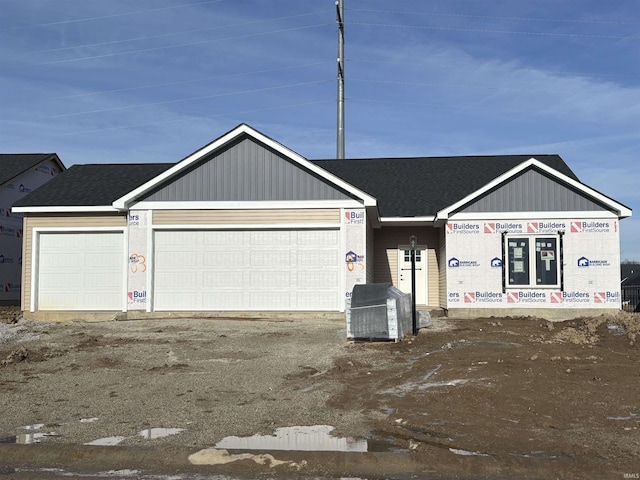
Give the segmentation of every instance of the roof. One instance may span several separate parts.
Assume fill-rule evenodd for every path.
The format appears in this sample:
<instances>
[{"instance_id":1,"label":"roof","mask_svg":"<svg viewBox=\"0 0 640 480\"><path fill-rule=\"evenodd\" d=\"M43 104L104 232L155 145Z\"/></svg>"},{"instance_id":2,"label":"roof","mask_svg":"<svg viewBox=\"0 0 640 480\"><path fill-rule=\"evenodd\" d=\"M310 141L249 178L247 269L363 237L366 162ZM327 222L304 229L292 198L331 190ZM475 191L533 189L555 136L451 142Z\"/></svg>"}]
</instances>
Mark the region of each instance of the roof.
<instances>
[{"instance_id":1,"label":"roof","mask_svg":"<svg viewBox=\"0 0 640 480\"><path fill-rule=\"evenodd\" d=\"M336 160L317 160L313 162L377 199L381 217L416 217L431 216L478 190L496 178L532 158L578 182L575 175L559 155L499 155L492 156L424 157L402 158L379 158Z\"/></svg>"},{"instance_id":2,"label":"roof","mask_svg":"<svg viewBox=\"0 0 640 480\"><path fill-rule=\"evenodd\" d=\"M621 283L621 286L640 286L640 274L636 274L626 278L625 277Z\"/></svg>"},{"instance_id":3,"label":"roof","mask_svg":"<svg viewBox=\"0 0 640 480\"><path fill-rule=\"evenodd\" d=\"M43 162L51 159L59 163L61 168L64 169L64 167L55 153L33 153L29 154L0 154L0 185L2 185L9 182Z\"/></svg>"},{"instance_id":4,"label":"roof","mask_svg":"<svg viewBox=\"0 0 640 480\"><path fill-rule=\"evenodd\" d=\"M124 211L139 198L152 189L172 180L176 176L242 136L248 135L327 181L343 189L362 201L365 207L377 209L379 218L404 221L436 219L446 220L453 209L526 169L535 168L619 211L620 218L631 215L631 210L581 183L559 155L515 155L354 159L340 160L308 160L245 124L241 124L234 129L176 163L136 164L110 164L76 165L17 202L14 206L24 212L87 211Z\"/></svg>"},{"instance_id":5,"label":"roof","mask_svg":"<svg viewBox=\"0 0 640 480\"><path fill-rule=\"evenodd\" d=\"M14 207L47 206L110 206L115 200L163 172L175 164L169 163L148 163L146 164L99 164L75 165L16 202Z\"/></svg>"}]
</instances>

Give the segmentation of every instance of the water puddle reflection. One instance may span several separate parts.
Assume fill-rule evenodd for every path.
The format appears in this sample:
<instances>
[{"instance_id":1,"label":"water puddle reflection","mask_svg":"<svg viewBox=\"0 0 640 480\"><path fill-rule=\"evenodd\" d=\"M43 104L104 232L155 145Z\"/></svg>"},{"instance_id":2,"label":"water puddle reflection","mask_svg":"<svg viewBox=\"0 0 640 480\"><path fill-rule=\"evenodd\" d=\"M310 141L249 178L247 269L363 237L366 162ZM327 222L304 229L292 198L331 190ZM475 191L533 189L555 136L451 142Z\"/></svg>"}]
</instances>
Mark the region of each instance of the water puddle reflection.
<instances>
[{"instance_id":1,"label":"water puddle reflection","mask_svg":"<svg viewBox=\"0 0 640 480\"><path fill-rule=\"evenodd\" d=\"M35 433L30 433L20 434L16 435L15 439L15 443L24 445L38 443L45 437L58 436L58 434L54 432L36 432L46 426L43 424L35 424L31 425L25 426L19 428Z\"/></svg>"},{"instance_id":2,"label":"water puddle reflection","mask_svg":"<svg viewBox=\"0 0 640 480\"><path fill-rule=\"evenodd\" d=\"M276 450L299 451L327 451L350 452L368 452L368 443L366 439L359 439L352 437L335 437L330 434L335 428L327 425L317 425L315 426L303 426L285 427L276 429L273 435L255 435L248 437L229 436L223 439L215 445L216 448L238 450Z\"/></svg>"},{"instance_id":3,"label":"water puddle reflection","mask_svg":"<svg viewBox=\"0 0 640 480\"><path fill-rule=\"evenodd\" d=\"M109 437L106 437L95 440L84 444L86 445L99 446L114 446L118 445L128 437L122 436L113 436Z\"/></svg>"},{"instance_id":4,"label":"water puddle reflection","mask_svg":"<svg viewBox=\"0 0 640 480\"><path fill-rule=\"evenodd\" d=\"M185 431L185 429L179 428L149 428L138 432L137 437L142 437L146 439L151 440L165 437L178 434ZM114 446L118 445L128 438L133 438L135 437L117 436L111 436L97 439L87 443L84 445L103 446Z\"/></svg>"}]
</instances>

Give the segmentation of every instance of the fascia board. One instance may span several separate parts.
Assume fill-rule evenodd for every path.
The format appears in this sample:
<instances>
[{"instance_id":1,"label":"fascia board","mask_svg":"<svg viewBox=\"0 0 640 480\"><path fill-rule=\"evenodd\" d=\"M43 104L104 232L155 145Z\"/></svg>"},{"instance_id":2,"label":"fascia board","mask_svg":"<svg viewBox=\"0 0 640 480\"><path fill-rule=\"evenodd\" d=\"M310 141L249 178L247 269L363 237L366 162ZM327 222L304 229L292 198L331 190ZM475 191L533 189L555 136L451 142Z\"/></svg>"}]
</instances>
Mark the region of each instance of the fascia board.
<instances>
[{"instance_id":1,"label":"fascia board","mask_svg":"<svg viewBox=\"0 0 640 480\"><path fill-rule=\"evenodd\" d=\"M247 134L329 181L363 200L365 206L371 206L376 204L375 199L310 162L303 157L279 143L257 131L245 124L241 125L204 147L190 155L169 169L113 202L114 209L126 210L131 201L170 178L199 160L204 156L217 149L243 134Z\"/></svg>"},{"instance_id":2,"label":"fascia board","mask_svg":"<svg viewBox=\"0 0 640 480\"><path fill-rule=\"evenodd\" d=\"M564 183L610 207L612 210L617 211L620 218L631 216L632 212L629 208L617 202L595 190L563 174L532 157L532 158L520 164L512 169L497 177L483 187L468 195L454 204L439 211L436 216L438 221L443 221L448 219L451 213L462 206L471 202L483 194L513 177L523 171L533 166L540 169Z\"/></svg>"},{"instance_id":3,"label":"fascia board","mask_svg":"<svg viewBox=\"0 0 640 480\"><path fill-rule=\"evenodd\" d=\"M19 213L116 213L120 211L110 205L103 206L34 206L12 207L12 212Z\"/></svg>"},{"instance_id":4,"label":"fascia board","mask_svg":"<svg viewBox=\"0 0 640 480\"><path fill-rule=\"evenodd\" d=\"M337 186L347 191L362 200L365 206L373 206L377 205L376 199L336 176L318 166L292 150L256 131L247 126L249 132L253 137L269 146L280 153L295 161L302 166Z\"/></svg>"},{"instance_id":5,"label":"fascia board","mask_svg":"<svg viewBox=\"0 0 640 480\"><path fill-rule=\"evenodd\" d=\"M435 223L436 217L434 216L423 216L419 217L382 217L379 222L384 226L398 226L405 225L409 226L428 223Z\"/></svg>"},{"instance_id":6,"label":"fascia board","mask_svg":"<svg viewBox=\"0 0 640 480\"><path fill-rule=\"evenodd\" d=\"M303 209L326 208L354 208L363 207L362 203L355 200L312 200L308 201L217 201L213 202L189 201L176 202L160 201L148 202L144 201L131 204L129 210L207 210L213 209L220 210L238 210L283 209Z\"/></svg>"}]
</instances>

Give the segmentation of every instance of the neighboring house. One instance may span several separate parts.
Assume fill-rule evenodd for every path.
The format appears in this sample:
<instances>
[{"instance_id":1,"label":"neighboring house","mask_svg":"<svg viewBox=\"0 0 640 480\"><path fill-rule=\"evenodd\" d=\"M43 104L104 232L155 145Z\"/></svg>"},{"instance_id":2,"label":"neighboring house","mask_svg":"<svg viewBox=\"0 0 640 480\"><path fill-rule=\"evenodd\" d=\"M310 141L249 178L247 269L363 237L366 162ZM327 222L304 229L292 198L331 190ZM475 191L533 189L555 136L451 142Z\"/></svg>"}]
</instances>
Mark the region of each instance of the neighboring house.
<instances>
[{"instance_id":1,"label":"neighboring house","mask_svg":"<svg viewBox=\"0 0 640 480\"><path fill-rule=\"evenodd\" d=\"M415 297L419 308L441 309L455 316L490 315L539 315L547 318L616 311L621 308L620 287L619 220L633 214L629 208L581 183L558 155L527 155L310 161L244 123L175 164L103 165L74 166L51 182L19 201L14 209L24 214L25 255L22 305L25 310L44 313L52 310L168 311L345 311L354 284L389 282L404 291L411 291L411 255L409 237L417 235Z\"/></svg>"},{"instance_id":2,"label":"neighboring house","mask_svg":"<svg viewBox=\"0 0 640 480\"><path fill-rule=\"evenodd\" d=\"M64 170L64 166L55 153L44 154L0 154L0 305L18 305L20 301L22 257L22 214L13 212L11 206L18 200L45 183Z\"/></svg>"}]
</instances>

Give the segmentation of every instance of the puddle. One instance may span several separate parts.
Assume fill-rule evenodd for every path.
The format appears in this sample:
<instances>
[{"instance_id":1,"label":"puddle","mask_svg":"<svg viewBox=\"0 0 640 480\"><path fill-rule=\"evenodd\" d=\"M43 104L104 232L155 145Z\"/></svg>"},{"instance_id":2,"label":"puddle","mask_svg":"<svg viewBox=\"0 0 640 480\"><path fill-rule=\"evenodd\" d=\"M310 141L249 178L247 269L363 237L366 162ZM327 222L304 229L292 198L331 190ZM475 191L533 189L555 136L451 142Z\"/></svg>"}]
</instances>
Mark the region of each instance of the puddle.
<instances>
[{"instance_id":1,"label":"puddle","mask_svg":"<svg viewBox=\"0 0 640 480\"><path fill-rule=\"evenodd\" d=\"M94 423L98 421L100 419L97 417L94 417L90 418L80 419L80 423Z\"/></svg>"},{"instance_id":2,"label":"puddle","mask_svg":"<svg viewBox=\"0 0 640 480\"><path fill-rule=\"evenodd\" d=\"M16 443L25 445L29 444L40 443L41 439L47 437L58 436L58 434L54 432L36 432L38 433L26 434L20 434L16 436Z\"/></svg>"},{"instance_id":3,"label":"puddle","mask_svg":"<svg viewBox=\"0 0 640 480\"><path fill-rule=\"evenodd\" d=\"M186 430L185 429L177 428L149 428L139 432L138 435L146 439L156 439L178 434Z\"/></svg>"},{"instance_id":4,"label":"puddle","mask_svg":"<svg viewBox=\"0 0 640 480\"><path fill-rule=\"evenodd\" d=\"M420 390L425 390L431 388L447 386L453 386L462 385L468 383L471 379L454 379L454 380L439 382L432 382L420 385L418 388Z\"/></svg>"},{"instance_id":5,"label":"puddle","mask_svg":"<svg viewBox=\"0 0 640 480\"><path fill-rule=\"evenodd\" d=\"M156 439L178 434L185 431L185 429L177 428L149 428L138 432L137 436L150 440ZM132 438L134 437L118 436L111 436L109 437L100 438L84 444L86 445L101 446L114 446L118 445L128 438Z\"/></svg>"},{"instance_id":6,"label":"puddle","mask_svg":"<svg viewBox=\"0 0 640 480\"><path fill-rule=\"evenodd\" d=\"M86 445L99 446L114 446L118 445L128 437L122 436L113 436L109 437L106 437L95 440L84 444Z\"/></svg>"},{"instance_id":7,"label":"puddle","mask_svg":"<svg viewBox=\"0 0 640 480\"><path fill-rule=\"evenodd\" d=\"M631 412L629 416L607 417L608 420L620 421L623 421L632 420L637 418L640 417L640 415L632 413Z\"/></svg>"},{"instance_id":8,"label":"puddle","mask_svg":"<svg viewBox=\"0 0 640 480\"><path fill-rule=\"evenodd\" d=\"M461 449L449 448L450 449L448 450L457 455L468 456L490 456L487 454L479 452L469 451Z\"/></svg>"},{"instance_id":9,"label":"puddle","mask_svg":"<svg viewBox=\"0 0 640 480\"><path fill-rule=\"evenodd\" d=\"M610 333L614 335L620 336L625 334L625 328L623 325L615 324L609 324L608 323L607 328L609 332Z\"/></svg>"},{"instance_id":10,"label":"puddle","mask_svg":"<svg viewBox=\"0 0 640 480\"><path fill-rule=\"evenodd\" d=\"M276 450L299 451L328 451L351 452L368 452L368 443L366 439L358 439L351 437L336 437L329 435L335 428L327 425L317 425L315 426L299 426L279 428L275 430L274 435L256 435L249 437L240 437L234 436L226 437L216 444L214 448L221 449L244 450Z\"/></svg>"},{"instance_id":11,"label":"puddle","mask_svg":"<svg viewBox=\"0 0 640 480\"><path fill-rule=\"evenodd\" d=\"M39 443L44 438L54 436L58 436L58 434L54 432L37 432L33 433L29 433L21 434L16 435L15 439L15 443L20 444L30 444ZM34 424L32 425L24 426L19 428L32 432L42 429L46 425L42 424Z\"/></svg>"}]
</instances>

